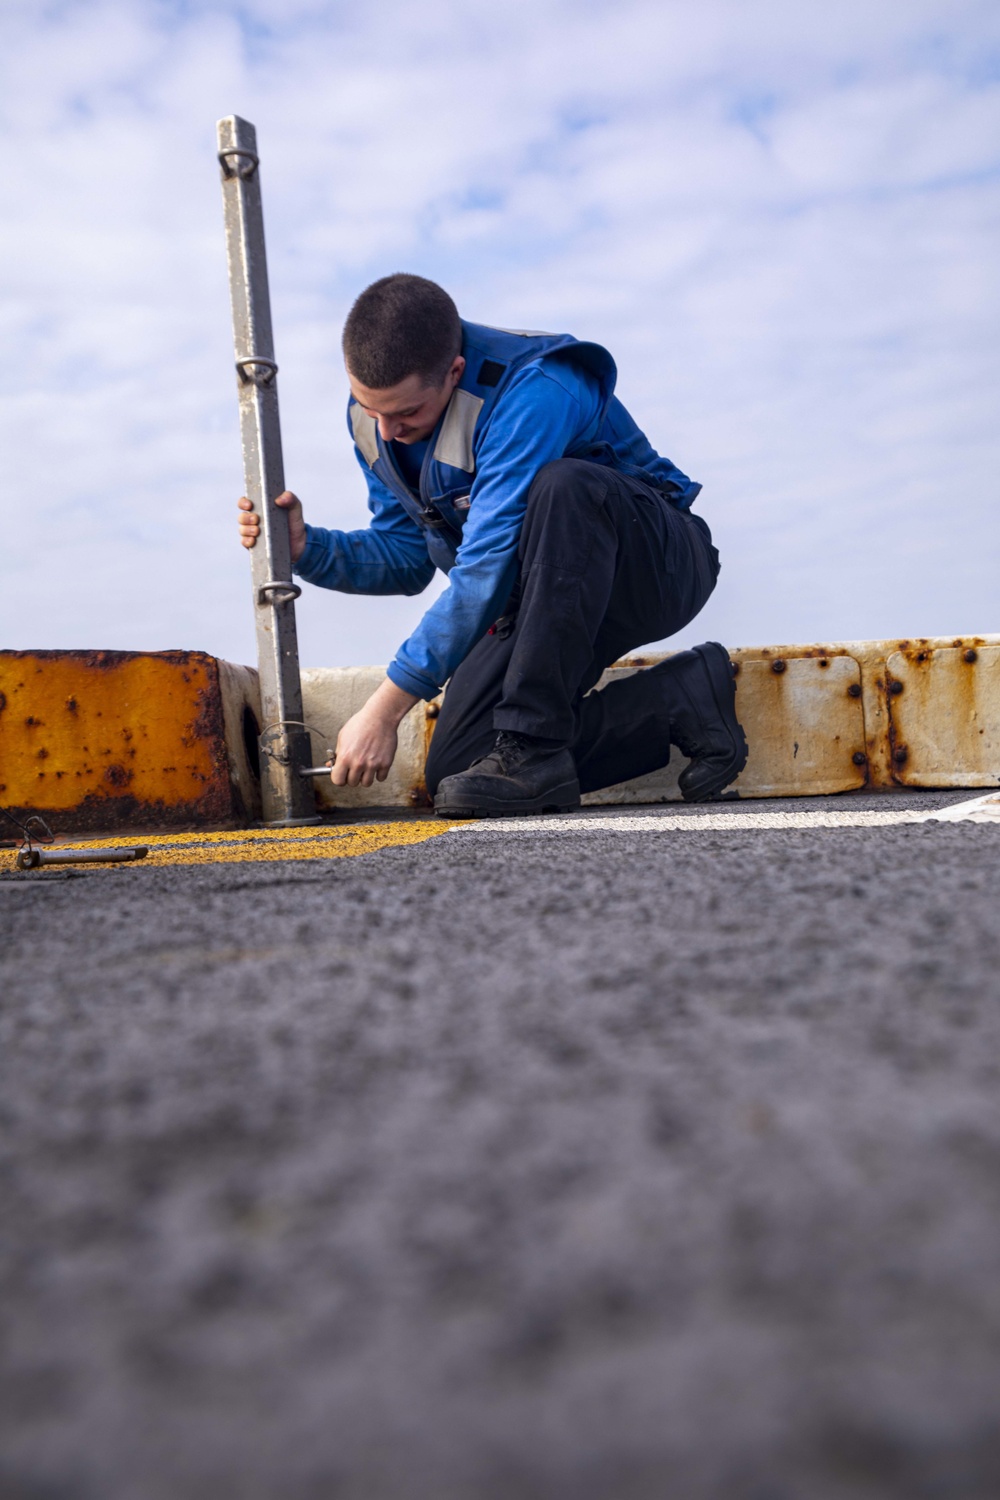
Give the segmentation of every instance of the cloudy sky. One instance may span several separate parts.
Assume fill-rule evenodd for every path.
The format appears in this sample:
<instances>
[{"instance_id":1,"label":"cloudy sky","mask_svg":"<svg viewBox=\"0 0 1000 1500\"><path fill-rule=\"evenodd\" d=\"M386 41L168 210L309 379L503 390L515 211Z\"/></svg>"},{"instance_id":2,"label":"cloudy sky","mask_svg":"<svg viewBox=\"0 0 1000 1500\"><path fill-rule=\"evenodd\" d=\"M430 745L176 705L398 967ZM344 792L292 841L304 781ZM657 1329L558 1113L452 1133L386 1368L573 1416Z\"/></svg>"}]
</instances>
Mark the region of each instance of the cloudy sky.
<instances>
[{"instance_id":1,"label":"cloudy sky","mask_svg":"<svg viewBox=\"0 0 1000 1500\"><path fill-rule=\"evenodd\" d=\"M684 637L744 644L1000 630L1000 7L988 0L566 0L375 0L364 7L339 0L0 0L0 647L200 648L238 661L254 661L248 562L235 541L233 509L242 479L214 122L238 112L258 125L288 482L322 525L365 524L364 486L346 441L339 331L354 294L377 276L402 268L440 279L473 320L567 331L608 344L620 367L619 393L661 450L705 485L699 505L724 555L717 596ZM350 600L307 588L298 617L305 665L387 661L429 600Z\"/></svg>"}]
</instances>

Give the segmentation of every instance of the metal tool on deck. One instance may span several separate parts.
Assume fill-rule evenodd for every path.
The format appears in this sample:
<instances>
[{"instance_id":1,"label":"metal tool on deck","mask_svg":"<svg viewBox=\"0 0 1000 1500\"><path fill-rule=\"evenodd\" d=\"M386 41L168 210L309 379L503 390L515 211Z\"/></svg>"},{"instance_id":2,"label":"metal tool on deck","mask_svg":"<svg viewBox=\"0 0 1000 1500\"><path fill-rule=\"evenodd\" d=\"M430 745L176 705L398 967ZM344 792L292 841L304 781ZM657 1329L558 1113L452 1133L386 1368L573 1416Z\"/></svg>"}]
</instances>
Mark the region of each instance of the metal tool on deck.
<instances>
[{"instance_id":1,"label":"metal tool on deck","mask_svg":"<svg viewBox=\"0 0 1000 1500\"><path fill-rule=\"evenodd\" d=\"M246 494L262 523L258 544L250 550L261 704L264 722L279 732L273 751L261 744L261 786L264 823L270 826L287 827L321 822L307 778L298 773L309 757L309 741L302 719L302 699L294 605L301 590L291 579L292 568L287 514L273 502L285 490L272 326L267 275L256 127L236 115L218 122L218 158L221 169Z\"/></svg>"},{"instance_id":2,"label":"metal tool on deck","mask_svg":"<svg viewBox=\"0 0 1000 1500\"><path fill-rule=\"evenodd\" d=\"M15 863L18 870L25 870L54 865L99 864L133 862L147 857L148 848L142 846L85 850L72 848L52 849L26 844L18 852Z\"/></svg>"},{"instance_id":3,"label":"metal tool on deck","mask_svg":"<svg viewBox=\"0 0 1000 1500\"><path fill-rule=\"evenodd\" d=\"M24 822L0 806L0 818L19 829L22 837L15 861L16 868L20 871L51 865L63 865L83 863L115 863L130 862L144 858L148 853L147 847L113 847L91 850L69 848L53 849L45 846L51 844L55 836L45 819L37 815L30 816ZM4 840L0 846L7 847L8 841Z\"/></svg>"}]
</instances>

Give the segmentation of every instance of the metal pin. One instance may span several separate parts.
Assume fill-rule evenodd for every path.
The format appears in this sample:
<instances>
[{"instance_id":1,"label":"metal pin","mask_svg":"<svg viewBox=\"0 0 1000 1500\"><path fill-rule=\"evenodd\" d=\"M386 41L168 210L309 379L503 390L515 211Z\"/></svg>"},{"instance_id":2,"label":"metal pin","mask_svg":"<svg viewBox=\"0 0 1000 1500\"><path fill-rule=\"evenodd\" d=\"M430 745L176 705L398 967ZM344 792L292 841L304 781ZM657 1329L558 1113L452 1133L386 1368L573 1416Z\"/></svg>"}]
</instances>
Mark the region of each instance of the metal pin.
<instances>
[{"instance_id":1,"label":"metal pin","mask_svg":"<svg viewBox=\"0 0 1000 1500\"><path fill-rule=\"evenodd\" d=\"M131 862L145 858L148 853L148 847L112 848L94 850L54 849L30 846L21 848L16 859L16 867L20 870L32 869L47 865L92 864Z\"/></svg>"}]
</instances>

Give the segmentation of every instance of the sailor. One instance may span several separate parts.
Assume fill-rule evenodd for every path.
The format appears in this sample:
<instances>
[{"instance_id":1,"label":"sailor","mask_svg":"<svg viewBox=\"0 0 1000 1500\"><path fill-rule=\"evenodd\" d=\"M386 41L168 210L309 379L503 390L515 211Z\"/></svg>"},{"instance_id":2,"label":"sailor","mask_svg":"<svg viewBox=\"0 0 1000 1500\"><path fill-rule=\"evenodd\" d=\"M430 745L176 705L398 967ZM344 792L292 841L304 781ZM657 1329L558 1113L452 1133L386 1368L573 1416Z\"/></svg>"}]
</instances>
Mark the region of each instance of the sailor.
<instances>
[{"instance_id":1,"label":"sailor","mask_svg":"<svg viewBox=\"0 0 1000 1500\"><path fill-rule=\"evenodd\" d=\"M440 568L449 582L395 656L377 690L340 731L331 775L335 785L368 786L386 777L396 752L398 724L420 699L431 700L448 684L426 765L426 786L442 816L471 817L566 811L578 807L580 795L661 768L675 743L691 761L679 778L682 795L691 802L716 798L746 764L746 740L735 713L734 672L726 649L712 641L593 691L604 670L631 648L675 634L699 613L715 586L720 564L707 524L690 509L701 488L655 450L615 395L616 367L607 349L563 335L497 329L461 320L453 300L440 286L417 275L395 274L375 282L357 298L344 327L343 348L349 382L348 427L368 487L369 525L347 533L305 523L300 499L288 491L276 500L288 513L294 571L314 585L349 593L418 595ZM259 537L260 521L245 496L239 503L241 541L251 548Z\"/></svg>"}]
</instances>

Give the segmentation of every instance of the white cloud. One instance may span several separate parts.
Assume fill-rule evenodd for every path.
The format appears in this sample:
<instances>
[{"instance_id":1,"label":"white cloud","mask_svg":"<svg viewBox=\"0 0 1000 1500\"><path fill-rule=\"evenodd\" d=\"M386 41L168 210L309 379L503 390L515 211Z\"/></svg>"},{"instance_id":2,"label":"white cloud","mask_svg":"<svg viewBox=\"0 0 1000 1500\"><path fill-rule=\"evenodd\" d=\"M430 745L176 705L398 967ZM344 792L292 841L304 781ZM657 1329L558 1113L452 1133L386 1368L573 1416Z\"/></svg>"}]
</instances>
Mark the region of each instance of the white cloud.
<instances>
[{"instance_id":1,"label":"white cloud","mask_svg":"<svg viewBox=\"0 0 1000 1500\"><path fill-rule=\"evenodd\" d=\"M706 484L701 506L724 552L718 596L684 636L739 642L992 629L1000 531L996 226L1000 213L1000 19L993 5L946 0L808 7L785 3L517 0L490 9L462 0L415 8L393 0L366 8L327 3L182 4L82 3L6 5L2 16L0 300L3 471L0 633L8 646L196 647L253 660L247 567L232 535L240 468L214 137L215 118L235 110L256 121L261 144L288 480L324 524L363 524L365 493L345 436L338 332L353 294L385 270L416 269L445 282L472 318L569 330L608 342L620 366L620 391L657 445ZM304 659L311 664L386 660L428 600L350 600L308 589L299 610Z\"/></svg>"}]
</instances>

